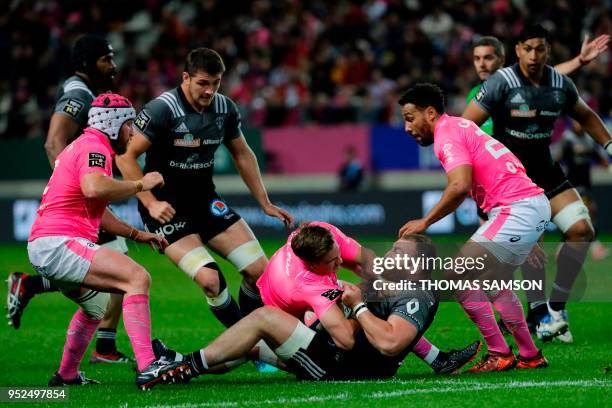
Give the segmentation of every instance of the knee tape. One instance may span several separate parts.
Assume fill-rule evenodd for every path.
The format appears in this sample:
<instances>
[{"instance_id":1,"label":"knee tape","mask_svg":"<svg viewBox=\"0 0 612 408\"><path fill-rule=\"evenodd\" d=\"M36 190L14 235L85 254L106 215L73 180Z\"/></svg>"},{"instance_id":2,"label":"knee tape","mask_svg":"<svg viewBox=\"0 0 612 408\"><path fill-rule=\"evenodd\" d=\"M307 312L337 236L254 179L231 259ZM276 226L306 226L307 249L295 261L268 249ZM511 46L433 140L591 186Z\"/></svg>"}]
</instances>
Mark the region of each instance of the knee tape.
<instances>
[{"instance_id":1,"label":"knee tape","mask_svg":"<svg viewBox=\"0 0 612 408\"><path fill-rule=\"evenodd\" d=\"M102 320L106 312L107 308L110 298L110 294L96 291L90 290L83 295L73 300L83 309L83 310L87 315L93 318L98 320Z\"/></svg>"},{"instance_id":2,"label":"knee tape","mask_svg":"<svg viewBox=\"0 0 612 408\"><path fill-rule=\"evenodd\" d=\"M240 271L244 270L247 267L261 257L266 257L258 241L256 240L252 240L237 247L233 250L227 255L227 259Z\"/></svg>"},{"instance_id":3,"label":"knee tape","mask_svg":"<svg viewBox=\"0 0 612 408\"><path fill-rule=\"evenodd\" d=\"M300 321L294 331L289 338L273 352L282 360L288 360L300 349L307 349L315 336L316 332L310 329L301 322Z\"/></svg>"},{"instance_id":4,"label":"knee tape","mask_svg":"<svg viewBox=\"0 0 612 408\"><path fill-rule=\"evenodd\" d=\"M214 263L215 261L205 248L201 246L199 246L186 253L180 260L177 266L182 270L189 276L194 280L198 271L201 267L205 266L210 263Z\"/></svg>"},{"instance_id":5,"label":"knee tape","mask_svg":"<svg viewBox=\"0 0 612 408\"><path fill-rule=\"evenodd\" d=\"M226 281L218 266L215 262L204 265L208 268L213 269L217 271L219 280L219 294L214 297L210 297L206 296L207 303L214 308L223 308L231 301L231 297L228 290Z\"/></svg>"},{"instance_id":6,"label":"knee tape","mask_svg":"<svg viewBox=\"0 0 612 408\"><path fill-rule=\"evenodd\" d=\"M589 215L589 211L582 201L574 201L563 208L559 213L555 215L552 221L556 224L563 233L566 233L576 222L585 219L592 228L592 223Z\"/></svg>"}]
</instances>

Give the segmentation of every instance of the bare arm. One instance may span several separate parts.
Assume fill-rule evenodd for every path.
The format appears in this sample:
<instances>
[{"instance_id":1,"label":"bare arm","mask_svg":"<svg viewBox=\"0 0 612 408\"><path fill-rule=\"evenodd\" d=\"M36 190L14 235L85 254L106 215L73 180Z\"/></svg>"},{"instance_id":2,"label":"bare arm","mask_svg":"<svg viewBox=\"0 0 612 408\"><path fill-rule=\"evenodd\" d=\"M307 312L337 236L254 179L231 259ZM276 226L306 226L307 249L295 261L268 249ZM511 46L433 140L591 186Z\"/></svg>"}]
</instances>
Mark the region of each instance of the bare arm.
<instances>
[{"instance_id":1,"label":"bare arm","mask_svg":"<svg viewBox=\"0 0 612 408\"><path fill-rule=\"evenodd\" d=\"M481 125L489 118L490 114L482 108L476 103L472 100L466 107L462 115L463 118L470 120L474 122L479 126Z\"/></svg>"},{"instance_id":2,"label":"bare arm","mask_svg":"<svg viewBox=\"0 0 612 408\"><path fill-rule=\"evenodd\" d=\"M338 347L347 350L352 349L355 341L354 334L358 328L358 324L354 321L346 319L345 315L340 309L338 305L334 304L320 317L320 321L323 327L332 338Z\"/></svg>"},{"instance_id":3,"label":"bare arm","mask_svg":"<svg viewBox=\"0 0 612 408\"><path fill-rule=\"evenodd\" d=\"M610 35L602 35L589 42L589 37L587 34L583 41L580 54L569 60L554 66L554 68L562 74L568 75L597 58L602 53L608 49L608 44L610 39Z\"/></svg>"},{"instance_id":4,"label":"bare arm","mask_svg":"<svg viewBox=\"0 0 612 408\"><path fill-rule=\"evenodd\" d=\"M416 327L401 317L393 315L389 316L387 320L380 319L368 310L364 308L355 318L359 321L361 327L364 331L369 342L382 354L386 356L393 356L403 352L414 339L418 333ZM366 305L362 303L362 295L361 291L357 286L349 284L345 284L342 299L343 303L350 307L356 312L355 307L361 304L360 309Z\"/></svg>"},{"instance_id":5,"label":"bare arm","mask_svg":"<svg viewBox=\"0 0 612 408\"><path fill-rule=\"evenodd\" d=\"M107 208L106 208L101 221L101 227L106 231L112 234L122 236L133 240L137 242L148 243L162 250L169 245L165 238L149 232L137 230L130 225L124 222L120 219Z\"/></svg>"},{"instance_id":6,"label":"bare arm","mask_svg":"<svg viewBox=\"0 0 612 408\"><path fill-rule=\"evenodd\" d=\"M137 181L125 180L117 180L100 172L93 172L83 175L80 181L81 189L85 197L110 201L118 201L130 197L140 191L146 191L151 189L158 185L163 185L163 178L160 173L154 172L148 173L142 179Z\"/></svg>"},{"instance_id":7,"label":"bare arm","mask_svg":"<svg viewBox=\"0 0 612 408\"><path fill-rule=\"evenodd\" d=\"M59 112L57 112L52 115L46 141L44 145L49 162L53 169L55 166L55 161L57 157L66 146L68 141L72 138L75 137L79 129L79 124L74 120L68 116Z\"/></svg>"},{"instance_id":8,"label":"bare arm","mask_svg":"<svg viewBox=\"0 0 612 408\"><path fill-rule=\"evenodd\" d=\"M599 116L579 97L570 114L570 115L580 123L585 131L596 141L601 145L605 147L612 139L612 137ZM612 150L609 145L607 149L609 155Z\"/></svg>"},{"instance_id":9,"label":"bare arm","mask_svg":"<svg viewBox=\"0 0 612 408\"><path fill-rule=\"evenodd\" d=\"M252 194L267 215L277 217L287 225L293 224L293 217L284 210L273 205L269 199L268 195L262 180L261 174L258 167L256 156L248 145L243 135L230 141L227 146L238 171L241 177Z\"/></svg>"}]
</instances>

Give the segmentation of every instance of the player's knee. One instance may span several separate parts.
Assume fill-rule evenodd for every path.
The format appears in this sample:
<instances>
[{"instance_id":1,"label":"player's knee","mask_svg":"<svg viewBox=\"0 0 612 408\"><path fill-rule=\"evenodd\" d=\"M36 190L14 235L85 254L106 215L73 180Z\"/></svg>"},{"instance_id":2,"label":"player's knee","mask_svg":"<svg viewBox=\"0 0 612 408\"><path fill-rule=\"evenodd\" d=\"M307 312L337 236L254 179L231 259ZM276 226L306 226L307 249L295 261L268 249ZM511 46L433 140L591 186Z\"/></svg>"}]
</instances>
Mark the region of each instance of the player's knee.
<instances>
[{"instance_id":1,"label":"player's knee","mask_svg":"<svg viewBox=\"0 0 612 408\"><path fill-rule=\"evenodd\" d=\"M200 276L206 269L204 267L210 264L215 264L214 259L203 246L198 246L186 253L178 262L178 267L192 279L197 281L200 286L204 287L200 280ZM205 278L203 274L201 278Z\"/></svg>"},{"instance_id":2,"label":"player's knee","mask_svg":"<svg viewBox=\"0 0 612 408\"><path fill-rule=\"evenodd\" d=\"M565 233L566 240L572 242L590 242L594 240L595 232L590 222L584 220L580 220L572 225Z\"/></svg>"},{"instance_id":3,"label":"player's knee","mask_svg":"<svg viewBox=\"0 0 612 408\"><path fill-rule=\"evenodd\" d=\"M209 264L199 269L195 279L198 284L205 292L207 296L217 296L222 289L220 272L217 268L213 268L211 264Z\"/></svg>"},{"instance_id":4,"label":"player's knee","mask_svg":"<svg viewBox=\"0 0 612 408\"><path fill-rule=\"evenodd\" d=\"M130 284L134 290L143 293L147 293L151 285L151 278L149 273L140 265L133 266L130 276Z\"/></svg>"}]
</instances>

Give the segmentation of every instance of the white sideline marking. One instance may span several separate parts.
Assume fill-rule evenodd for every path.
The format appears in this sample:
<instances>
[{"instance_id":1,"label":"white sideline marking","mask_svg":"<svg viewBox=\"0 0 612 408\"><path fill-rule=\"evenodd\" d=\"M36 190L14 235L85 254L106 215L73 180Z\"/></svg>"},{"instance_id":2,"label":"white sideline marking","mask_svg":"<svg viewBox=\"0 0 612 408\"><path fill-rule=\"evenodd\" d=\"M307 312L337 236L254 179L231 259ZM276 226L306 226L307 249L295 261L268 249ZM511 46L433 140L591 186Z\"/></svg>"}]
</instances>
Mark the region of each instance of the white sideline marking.
<instances>
[{"instance_id":1,"label":"white sideline marking","mask_svg":"<svg viewBox=\"0 0 612 408\"><path fill-rule=\"evenodd\" d=\"M323 402L353 398L364 399L375 399L390 398L418 394L461 393L485 390L513 389L528 388L577 386L584 387L593 387L612 388L612 381L594 380L570 380L535 382L527 381L513 381L506 383L496 383L443 380L437 381L416 380L412 381L401 380L393 381L378 381L382 384L415 385L425 384L430 385L445 385L441 388L427 388L407 389L392 391L384 391L364 393L344 393L307 397L285 398L242 401L215 401L192 404L166 405L148 405L144 408L168 408L172 407L185 408L212 407L227 407L259 405L293 404L313 402ZM377 381L348 381L340 383L367 383L376 384Z\"/></svg>"}]
</instances>

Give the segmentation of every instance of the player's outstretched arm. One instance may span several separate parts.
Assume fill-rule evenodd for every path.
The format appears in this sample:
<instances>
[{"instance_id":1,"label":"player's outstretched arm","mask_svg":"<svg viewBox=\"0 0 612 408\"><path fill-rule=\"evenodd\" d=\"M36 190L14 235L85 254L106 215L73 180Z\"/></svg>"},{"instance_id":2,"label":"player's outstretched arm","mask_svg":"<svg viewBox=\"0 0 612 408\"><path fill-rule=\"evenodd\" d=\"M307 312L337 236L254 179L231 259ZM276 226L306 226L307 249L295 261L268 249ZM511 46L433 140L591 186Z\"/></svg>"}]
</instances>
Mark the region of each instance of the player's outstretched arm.
<instances>
[{"instance_id":1,"label":"player's outstretched arm","mask_svg":"<svg viewBox=\"0 0 612 408\"><path fill-rule=\"evenodd\" d=\"M599 36L590 42L587 34L583 41L580 54L569 60L554 66L554 68L562 74L568 75L585 65L591 62L608 49L608 44L610 40L610 35L603 35Z\"/></svg>"},{"instance_id":2,"label":"player's outstretched arm","mask_svg":"<svg viewBox=\"0 0 612 408\"><path fill-rule=\"evenodd\" d=\"M125 237L137 242L150 244L155 249L160 249L163 251L168 246L168 242L164 237L156 235L156 234L136 229L121 220L107 208L106 209L101 221L101 227L108 233Z\"/></svg>"},{"instance_id":3,"label":"player's outstretched arm","mask_svg":"<svg viewBox=\"0 0 612 408\"><path fill-rule=\"evenodd\" d=\"M133 136L128 145L125 153L116 158L116 163L123 177L127 180L138 180L143 177L143 173L137 161L138 157L147 151L152 144L137 128L133 128ZM175 210L167 201L158 201L151 191L142 191L137 194L138 198L147 209L152 217L162 224L170 221L175 216Z\"/></svg>"},{"instance_id":4,"label":"player's outstretched arm","mask_svg":"<svg viewBox=\"0 0 612 408\"><path fill-rule=\"evenodd\" d=\"M430 211L424 218L410 221L403 226L399 231L399 238L407 234L424 232L429 226L451 213L455 211L468 195L472 186L472 165L460 165L447 173L448 183L440 200Z\"/></svg>"},{"instance_id":5,"label":"player's outstretched arm","mask_svg":"<svg viewBox=\"0 0 612 408\"><path fill-rule=\"evenodd\" d=\"M292 216L285 210L272 204L269 198L263 182L256 157L252 150L247 143L243 135L231 140L227 145L229 151L240 175L254 197L267 215L278 218L288 226L292 225L294 220Z\"/></svg>"},{"instance_id":6,"label":"player's outstretched arm","mask_svg":"<svg viewBox=\"0 0 612 408\"><path fill-rule=\"evenodd\" d=\"M68 141L72 138L75 137L79 129L79 124L68 116L60 112L57 112L52 115L44 147L51 167L54 168L57 157L66 146Z\"/></svg>"},{"instance_id":7,"label":"player's outstretched arm","mask_svg":"<svg viewBox=\"0 0 612 408\"><path fill-rule=\"evenodd\" d=\"M580 97L569 114L580 123L585 131L596 141L606 149L608 155L612 157L612 137L601 119Z\"/></svg>"},{"instance_id":8,"label":"player's outstretched arm","mask_svg":"<svg viewBox=\"0 0 612 408\"><path fill-rule=\"evenodd\" d=\"M157 186L163 186L164 182L163 177L160 173L156 172L147 173L143 178L137 181L125 180L116 180L100 172L92 172L82 176L80 181L81 189L85 197L111 201L119 201L134 195L141 191L147 191Z\"/></svg>"},{"instance_id":9,"label":"player's outstretched arm","mask_svg":"<svg viewBox=\"0 0 612 408\"><path fill-rule=\"evenodd\" d=\"M386 356L393 356L398 354L405 350L414 339L418 333L416 327L404 319L400 317L392 315L387 320L383 320L377 317L367 309L367 306L361 301L362 297L361 291L357 286L349 284L345 284L344 291L342 299L345 304L353 309L355 316L364 331L369 342L382 354Z\"/></svg>"}]
</instances>

